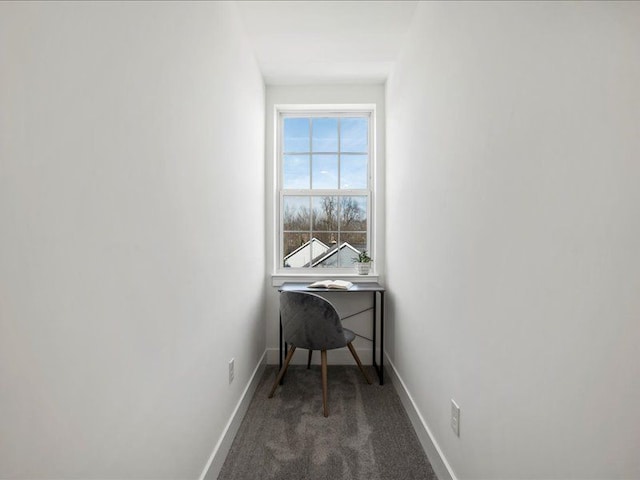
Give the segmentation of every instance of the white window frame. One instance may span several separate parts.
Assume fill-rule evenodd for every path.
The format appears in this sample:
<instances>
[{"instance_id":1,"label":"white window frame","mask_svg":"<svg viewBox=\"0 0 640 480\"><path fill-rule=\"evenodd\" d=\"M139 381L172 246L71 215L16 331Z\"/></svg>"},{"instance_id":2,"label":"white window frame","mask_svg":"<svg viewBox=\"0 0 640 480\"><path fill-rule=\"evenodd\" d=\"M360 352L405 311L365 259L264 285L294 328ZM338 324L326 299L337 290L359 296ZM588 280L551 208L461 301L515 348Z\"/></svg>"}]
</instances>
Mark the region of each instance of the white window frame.
<instances>
[{"instance_id":1,"label":"white window frame","mask_svg":"<svg viewBox=\"0 0 640 480\"><path fill-rule=\"evenodd\" d=\"M367 196L367 251L375 260L376 250L375 200L376 144L376 106L371 104L348 105L275 105L274 126L274 250L274 275L290 277L330 277L334 278L353 277L358 277L353 266L349 267L338 267L318 268L308 267L286 268L282 265L283 255L283 199L285 195L315 195ZM356 115L369 117L368 160L368 184L366 189L343 190L337 189L324 190L298 189L284 189L282 184L283 178L282 162L283 134L283 118L288 117L352 117ZM376 264L374 260L369 278L374 281L377 277Z\"/></svg>"}]
</instances>

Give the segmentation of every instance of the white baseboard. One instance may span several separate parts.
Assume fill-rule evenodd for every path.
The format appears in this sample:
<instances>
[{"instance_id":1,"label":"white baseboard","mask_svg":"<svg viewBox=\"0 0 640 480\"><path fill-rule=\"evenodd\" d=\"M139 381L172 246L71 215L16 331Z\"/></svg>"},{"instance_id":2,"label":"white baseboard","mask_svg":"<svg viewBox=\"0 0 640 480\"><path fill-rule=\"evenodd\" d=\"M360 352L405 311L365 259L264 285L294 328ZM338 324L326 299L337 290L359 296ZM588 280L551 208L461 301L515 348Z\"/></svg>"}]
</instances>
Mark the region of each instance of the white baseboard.
<instances>
[{"instance_id":1,"label":"white baseboard","mask_svg":"<svg viewBox=\"0 0 640 480\"><path fill-rule=\"evenodd\" d=\"M264 371L267 352L265 351L257 365L234 410L224 430L198 480L214 480L218 477L236 434L243 419Z\"/></svg>"},{"instance_id":2,"label":"white baseboard","mask_svg":"<svg viewBox=\"0 0 640 480\"><path fill-rule=\"evenodd\" d=\"M342 348L327 351L327 361L329 365L356 365L354 360L348 349ZM296 351L291 361L291 365L306 365L308 356L307 350L301 349ZM372 348L356 348L357 353L364 365L371 365L372 355ZM267 350L267 364L272 365L279 365L279 349L272 348ZM312 364L316 365L320 365L320 352L313 352Z\"/></svg>"},{"instance_id":3,"label":"white baseboard","mask_svg":"<svg viewBox=\"0 0 640 480\"><path fill-rule=\"evenodd\" d=\"M394 385L422 446L439 480L458 480L442 451L433 436L428 426L419 411L412 397L388 356L385 355L385 370Z\"/></svg>"}]
</instances>

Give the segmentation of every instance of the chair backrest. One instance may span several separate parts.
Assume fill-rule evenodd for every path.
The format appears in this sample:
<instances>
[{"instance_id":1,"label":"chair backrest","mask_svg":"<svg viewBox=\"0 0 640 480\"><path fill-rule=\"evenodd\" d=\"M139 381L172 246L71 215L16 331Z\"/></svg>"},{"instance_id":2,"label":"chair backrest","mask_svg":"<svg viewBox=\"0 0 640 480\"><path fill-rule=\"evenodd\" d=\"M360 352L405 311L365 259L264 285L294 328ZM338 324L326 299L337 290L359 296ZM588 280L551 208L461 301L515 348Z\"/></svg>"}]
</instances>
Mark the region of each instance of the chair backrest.
<instances>
[{"instance_id":1,"label":"chair backrest","mask_svg":"<svg viewBox=\"0 0 640 480\"><path fill-rule=\"evenodd\" d=\"M344 347L347 345L340 318L335 308L328 300L314 293L286 291L280 293L280 310L284 341L296 347L313 350L326 350Z\"/></svg>"}]
</instances>

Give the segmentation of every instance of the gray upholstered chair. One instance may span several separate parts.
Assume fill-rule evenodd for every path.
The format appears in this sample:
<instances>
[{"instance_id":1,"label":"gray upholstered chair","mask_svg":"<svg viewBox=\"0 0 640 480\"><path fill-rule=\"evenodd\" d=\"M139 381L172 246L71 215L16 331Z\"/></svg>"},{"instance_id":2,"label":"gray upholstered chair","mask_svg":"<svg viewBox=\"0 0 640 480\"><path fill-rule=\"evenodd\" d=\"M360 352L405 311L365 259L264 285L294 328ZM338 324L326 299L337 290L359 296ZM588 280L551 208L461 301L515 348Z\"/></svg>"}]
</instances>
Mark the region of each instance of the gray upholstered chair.
<instances>
[{"instance_id":1,"label":"gray upholstered chair","mask_svg":"<svg viewBox=\"0 0 640 480\"><path fill-rule=\"evenodd\" d=\"M372 384L351 342L356 338L354 332L343 327L339 316L335 308L328 300L314 293L286 291L280 294L280 311L284 340L291 346L283 366L278 375L269 394L269 399L273 396L278 385L285 373L296 348L309 349L309 361L312 350L321 350L321 366L324 416L328 417L327 394L327 350L348 347L368 384Z\"/></svg>"}]
</instances>

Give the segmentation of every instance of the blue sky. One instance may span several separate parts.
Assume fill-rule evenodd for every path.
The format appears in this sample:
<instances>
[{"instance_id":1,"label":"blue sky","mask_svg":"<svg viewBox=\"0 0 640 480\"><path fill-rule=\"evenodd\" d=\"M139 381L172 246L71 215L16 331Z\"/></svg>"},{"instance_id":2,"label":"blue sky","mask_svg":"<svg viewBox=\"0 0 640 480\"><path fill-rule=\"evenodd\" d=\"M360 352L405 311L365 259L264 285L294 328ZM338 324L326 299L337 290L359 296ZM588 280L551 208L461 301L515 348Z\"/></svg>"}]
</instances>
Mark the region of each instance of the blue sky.
<instances>
[{"instance_id":1,"label":"blue sky","mask_svg":"<svg viewBox=\"0 0 640 480\"><path fill-rule=\"evenodd\" d=\"M284 119L283 152L283 188L290 189L322 188L327 189L367 189L368 141L368 117L317 118L304 118L290 117ZM340 150L340 163L337 157ZM313 138L309 137L313 130ZM309 185L312 178L313 185Z\"/></svg>"}]
</instances>

